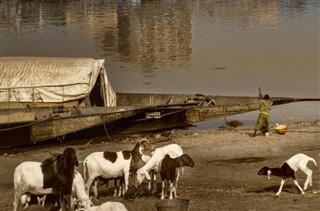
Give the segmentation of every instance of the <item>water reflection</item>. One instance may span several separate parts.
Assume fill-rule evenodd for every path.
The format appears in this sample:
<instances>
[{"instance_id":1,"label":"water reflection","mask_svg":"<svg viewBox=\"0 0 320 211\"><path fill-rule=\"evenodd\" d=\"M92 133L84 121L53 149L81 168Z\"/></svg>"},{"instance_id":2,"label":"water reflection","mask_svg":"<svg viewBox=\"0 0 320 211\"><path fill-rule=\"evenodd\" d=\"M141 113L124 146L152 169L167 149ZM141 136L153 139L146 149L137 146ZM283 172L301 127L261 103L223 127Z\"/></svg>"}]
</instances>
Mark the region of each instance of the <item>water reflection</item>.
<instances>
[{"instance_id":1,"label":"water reflection","mask_svg":"<svg viewBox=\"0 0 320 211\"><path fill-rule=\"evenodd\" d=\"M318 41L318 23L314 20L319 17L319 0L289 0L285 1L271 0L145 0L33 0L0 0L1 47L0 56L14 55L25 56L31 55L48 56L78 56L101 57L106 58L109 71L116 79L123 76L124 71L139 73L127 76L132 84L136 81L145 84L159 85L154 81L150 80L141 81L141 77L159 77L160 73L168 73L159 80L166 81L173 77L178 77L191 83L196 87L201 87L210 91L213 83L215 91L225 90L236 83L243 84L252 84L255 90L258 86L267 86L272 87L275 83L279 88L287 75L293 75L300 76L303 71L307 78L296 77L292 80L286 82L287 92L319 94L317 77L319 65L319 52L317 46L313 43ZM189 87L189 83L180 83L181 89L185 90ZM297 83L304 87L304 92L295 87ZM134 76L138 75L136 79L130 79ZM274 84L266 83L271 80ZM246 88L252 90L252 86ZM244 90L238 90L243 94ZM226 78L231 79L224 82Z\"/></svg>"},{"instance_id":2,"label":"water reflection","mask_svg":"<svg viewBox=\"0 0 320 211\"><path fill-rule=\"evenodd\" d=\"M228 19L234 20L242 27L250 27L252 21L256 21L267 26L275 26L279 20L279 12L292 14L301 13L306 9L306 3L319 5L319 1L292 0L288 1L239 0L227 1L220 0L206 1L181 1L177 0L165 1L131 1L119 0L115 1L93 0L83 0L77 1L61 0L25 1L3 0L1 4L1 26L4 38L13 34L41 33L52 28L59 31L84 29L95 40L96 44L106 56L118 53L122 60L137 63L143 67L146 71L150 71L154 65L184 66L192 57L192 16L202 19L212 18L221 21Z\"/></svg>"}]
</instances>

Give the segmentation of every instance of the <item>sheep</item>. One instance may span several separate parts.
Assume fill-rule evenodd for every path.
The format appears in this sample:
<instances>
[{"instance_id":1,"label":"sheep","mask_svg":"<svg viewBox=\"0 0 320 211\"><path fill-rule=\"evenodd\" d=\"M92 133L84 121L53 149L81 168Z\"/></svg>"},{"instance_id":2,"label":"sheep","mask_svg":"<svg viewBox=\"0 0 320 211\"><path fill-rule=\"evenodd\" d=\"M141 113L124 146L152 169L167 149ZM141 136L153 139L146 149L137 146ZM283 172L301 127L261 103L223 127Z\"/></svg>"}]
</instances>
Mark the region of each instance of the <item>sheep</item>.
<instances>
[{"instance_id":1,"label":"sheep","mask_svg":"<svg viewBox=\"0 0 320 211\"><path fill-rule=\"evenodd\" d=\"M76 152L73 148L69 147L63 151L63 154L57 154L49 158L42 162L37 162L27 161L20 164L15 168L14 175L14 211L16 211L19 201L22 195L28 192L34 195L46 195L52 193L60 196L60 200L62 205L62 210L71 210L71 193L74 171L74 166L78 166L79 163L76 154Z\"/></svg>"},{"instance_id":2,"label":"sheep","mask_svg":"<svg viewBox=\"0 0 320 211\"><path fill-rule=\"evenodd\" d=\"M164 199L167 192L166 188L169 185L164 183L168 182L167 183L169 182L170 194L169 199L172 199L177 197L177 186L178 180L177 176L178 176L177 172L179 167L180 168L186 166L194 167L195 166L194 162L190 156L186 154L183 154L183 155L176 158L172 158L168 155L166 155L162 161L160 175L161 175L162 185L161 199Z\"/></svg>"},{"instance_id":3,"label":"sheep","mask_svg":"<svg viewBox=\"0 0 320 211\"><path fill-rule=\"evenodd\" d=\"M127 209L122 203L118 202L111 202L109 201L104 203L99 206L95 206L87 209L81 209L75 211L127 211Z\"/></svg>"},{"instance_id":4,"label":"sheep","mask_svg":"<svg viewBox=\"0 0 320 211\"><path fill-rule=\"evenodd\" d=\"M84 177L86 181L86 189L88 196L89 194L90 187L96 177L102 177L106 179L115 178L122 176L124 176L124 186L121 195L122 195L127 191L129 183L129 174L130 172L135 174L137 168L137 164L145 150L153 150L154 148L152 144L148 140L144 139L139 141L131 151L126 150L115 152L111 152L107 151L103 152L94 152L87 156L83 162L84 168ZM94 196L98 197L97 187L97 183L96 181L93 187Z\"/></svg>"},{"instance_id":5,"label":"sheep","mask_svg":"<svg viewBox=\"0 0 320 211\"><path fill-rule=\"evenodd\" d=\"M280 168L279 167L275 168L264 167L259 170L258 175L266 175L270 180L271 175L277 176L282 178L280 185L280 187L276 195L279 196L281 192L286 179L291 177L294 181L294 183L300 191L302 195L306 193L303 191L306 191L308 186L312 186L312 173L313 171L307 167L307 162L312 161L317 167L317 165L316 161L312 158L304 154L300 153L298 153L287 160L282 164ZM295 172L299 169L306 174L307 174L307 178L304 185L304 186L303 190L299 185L297 181L295 176Z\"/></svg>"},{"instance_id":6,"label":"sheep","mask_svg":"<svg viewBox=\"0 0 320 211\"><path fill-rule=\"evenodd\" d=\"M161 163L163 159L167 154L171 156L169 157L175 158L182 155L183 151L181 147L177 144L170 144L165 146L157 148L155 150L152 154L151 158L149 160L146 156L145 158L147 162L146 164L137 170L136 177L136 185L140 185L143 181L145 177L146 178L150 181L150 180L155 180L156 178L156 174L160 171L161 167ZM152 181L151 184L151 192L154 185ZM178 180L179 175L179 171L177 177ZM151 177L149 173L150 172L152 173Z\"/></svg>"}]
</instances>

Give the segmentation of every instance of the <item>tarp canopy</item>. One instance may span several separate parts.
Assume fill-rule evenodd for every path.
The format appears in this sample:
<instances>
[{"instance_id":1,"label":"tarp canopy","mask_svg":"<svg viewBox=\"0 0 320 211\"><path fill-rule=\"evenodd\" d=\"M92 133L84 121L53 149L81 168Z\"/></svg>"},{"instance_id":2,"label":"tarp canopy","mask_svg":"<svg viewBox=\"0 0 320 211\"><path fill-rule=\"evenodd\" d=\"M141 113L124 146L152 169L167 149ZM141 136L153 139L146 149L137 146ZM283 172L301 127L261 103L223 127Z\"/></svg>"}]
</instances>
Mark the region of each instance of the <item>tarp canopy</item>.
<instances>
[{"instance_id":1,"label":"tarp canopy","mask_svg":"<svg viewBox=\"0 0 320 211\"><path fill-rule=\"evenodd\" d=\"M108 80L106 71L104 65L105 59L79 58L68 58L46 57L0 57L0 102L29 102L40 103L42 102L53 103L73 101L88 97L99 77L101 97L104 102L104 106L116 106L116 96L114 91Z\"/></svg>"}]
</instances>

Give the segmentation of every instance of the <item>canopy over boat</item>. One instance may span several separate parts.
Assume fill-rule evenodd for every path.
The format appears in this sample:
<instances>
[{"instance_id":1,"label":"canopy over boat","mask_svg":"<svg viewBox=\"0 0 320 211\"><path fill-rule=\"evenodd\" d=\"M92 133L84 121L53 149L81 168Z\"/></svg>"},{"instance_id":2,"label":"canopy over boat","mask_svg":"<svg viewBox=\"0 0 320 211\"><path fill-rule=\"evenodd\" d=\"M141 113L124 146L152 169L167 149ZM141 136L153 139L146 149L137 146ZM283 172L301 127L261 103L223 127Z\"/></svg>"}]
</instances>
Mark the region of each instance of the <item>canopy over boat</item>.
<instances>
[{"instance_id":1,"label":"canopy over boat","mask_svg":"<svg viewBox=\"0 0 320 211\"><path fill-rule=\"evenodd\" d=\"M28 103L32 103L31 107L38 107L47 106L51 103L55 104L60 103L73 102L77 105L82 105L87 106L93 104L97 104L100 106L116 106L116 95L111 85L108 80L107 74L104 65L104 59L78 58L40 57L0 57L0 108L25 107ZM100 99L94 101L94 97ZM97 89L96 94L92 92ZM91 97L98 94L99 96Z\"/></svg>"}]
</instances>

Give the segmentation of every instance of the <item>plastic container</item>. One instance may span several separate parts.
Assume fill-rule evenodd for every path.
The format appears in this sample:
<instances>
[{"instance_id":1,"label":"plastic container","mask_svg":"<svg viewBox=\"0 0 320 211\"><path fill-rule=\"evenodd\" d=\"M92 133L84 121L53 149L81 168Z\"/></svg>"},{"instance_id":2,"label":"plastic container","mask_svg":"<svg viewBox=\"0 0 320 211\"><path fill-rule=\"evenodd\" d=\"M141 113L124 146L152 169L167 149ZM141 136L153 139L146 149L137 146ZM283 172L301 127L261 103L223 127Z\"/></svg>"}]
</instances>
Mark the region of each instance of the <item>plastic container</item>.
<instances>
[{"instance_id":1,"label":"plastic container","mask_svg":"<svg viewBox=\"0 0 320 211\"><path fill-rule=\"evenodd\" d=\"M287 127L288 126L279 124L277 125L276 125L275 129L279 134L284 135L287 131Z\"/></svg>"}]
</instances>

